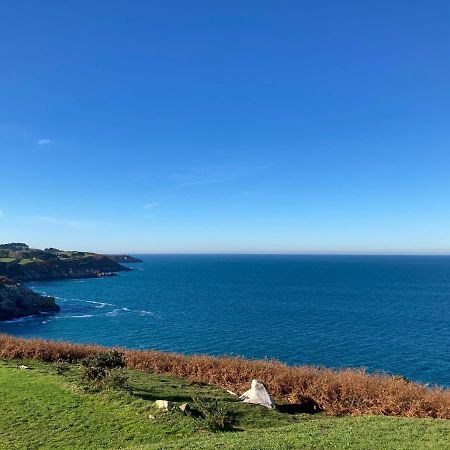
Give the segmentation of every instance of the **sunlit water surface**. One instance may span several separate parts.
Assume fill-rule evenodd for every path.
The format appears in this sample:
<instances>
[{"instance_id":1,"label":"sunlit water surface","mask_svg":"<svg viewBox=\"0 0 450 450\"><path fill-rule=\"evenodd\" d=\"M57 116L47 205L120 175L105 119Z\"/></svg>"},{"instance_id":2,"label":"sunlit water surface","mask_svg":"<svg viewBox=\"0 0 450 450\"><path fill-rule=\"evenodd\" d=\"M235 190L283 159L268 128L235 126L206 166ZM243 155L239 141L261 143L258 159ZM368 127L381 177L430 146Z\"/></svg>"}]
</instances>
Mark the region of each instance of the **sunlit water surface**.
<instances>
[{"instance_id":1,"label":"sunlit water surface","mask_svg":"<svg viewBox=\"0 0 450 450\"><path fill-rule=\"evenodd\" d=\"M393 256L177 255L145 255L143 263L130 265L134 270L111 278L30 283L31 288L56 297L61 307L60 313L0 324L0 331L22 336L139 348L218 355L242 355L248 357L275 358L291 364L310 364L337 367L364 367L371 371L386 371L424 382L450 386L450 257Z\"/></svg>"}]
</instances>

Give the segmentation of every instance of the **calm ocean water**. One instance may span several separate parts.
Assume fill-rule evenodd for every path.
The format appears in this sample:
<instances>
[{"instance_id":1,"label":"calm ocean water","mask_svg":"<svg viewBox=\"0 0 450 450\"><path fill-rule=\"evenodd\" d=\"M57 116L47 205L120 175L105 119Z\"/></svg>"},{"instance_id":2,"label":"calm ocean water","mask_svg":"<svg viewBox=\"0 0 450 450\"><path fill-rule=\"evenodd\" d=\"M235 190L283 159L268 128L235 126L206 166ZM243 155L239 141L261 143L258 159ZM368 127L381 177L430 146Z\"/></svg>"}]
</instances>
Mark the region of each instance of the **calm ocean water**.
<instances>
[{"instance_id":1,"label":"calm ocean water","mask_svg":"<svg viewBox=\"0 0 450 450\"><path fill-rule=\"evenodd\" d=\"M192 353L222 354L262 358L276 358L291 364L310 364L334 367L364 367L371 371L386 371L424 382L450 386L450 257L391 256L181 255L143 255L144 263L129 265L136 270L110 278L32 283L30 287L56 297L62 309L60 313L0 324L0 331L27 337L41 337L69 341Z\"/></svg>"}]
</instances>

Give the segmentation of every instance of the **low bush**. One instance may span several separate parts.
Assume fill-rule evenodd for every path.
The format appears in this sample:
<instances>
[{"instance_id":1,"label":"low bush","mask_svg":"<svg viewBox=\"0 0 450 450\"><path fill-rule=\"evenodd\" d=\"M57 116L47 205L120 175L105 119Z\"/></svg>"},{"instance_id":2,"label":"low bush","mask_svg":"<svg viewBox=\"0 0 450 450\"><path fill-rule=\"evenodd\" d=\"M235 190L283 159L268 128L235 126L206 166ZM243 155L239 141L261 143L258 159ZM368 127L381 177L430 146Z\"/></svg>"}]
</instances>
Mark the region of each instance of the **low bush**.
<instances>
[{"instance_id":1,"label":"low bush","mask_svg":"<svg viewBox=\"0 0 450 450\"><path fill-rule=\"evenodd\" d=\"M81 362L83 369L83 379L90 387L107 387L117 389L123 388L129 390L128 379L123 372L118 369L123 369L126 365L126 360L124 354L116 350L111 350L113 351L100 353L84 358Z\"/></svg>"},{"instance_id":2,"label":"low bush","mask_svg":"<svg viewBox=\"0 0 450 450\"><path fill-rule=\"evenodd\" d=\"M62 375L69 371L69 365L66 361L62 360L57 360L53 365L54 368L57 373L57 374Z\"/></svg>"},{"instance_id":3,"label":"low bush","mask_svg":"<svg viewBox=\"0 0 450 450\"><path fill-rule=\"evenodd\" d=\"M100 383L100 387L111 390L121 390L126 391L131 394L133 391L129 383L129 378L122 369L110 369L106 375Z\"/></svg>"},{"instance_id":4,"label":"low bush","mask_svg":"<svg viewBox=\"0 0 450 450\"><path fill-rule=\"evenodd\" d=\"M312 399L326 414L337 415L363 415L372 414L411 417L425 417L450 419L450 389L438 387L432 388L397 377L384 374L368 374L363 370L344 369L336 370L305 366L291 366L275 361L261 361L230 357L191 356L153 351L122 350L128 367L150 372L176 376L192 382L200 382L218 386L237 392L243 392L247 390L252 379L256 378L264 382L275 399L296 403L305 398ZM79 361L85 358L107 352L106 347L82 345L41 340L29 340L0 334L0 358L33 358L45 361Z\"/></svg>"},{"instance_id":5,"label":"low bush","mask_svg":"<svg viewBox=\"0 0 450 450\"><path fill-rule=\"evenodd\" d=\"M234 420L233 415L226 407L225 403L221 402L216 399L206 399L194 398L193 407L200 414L197 419L209 430L215 432L231 431Z\"/></svg>"}]
</instances>

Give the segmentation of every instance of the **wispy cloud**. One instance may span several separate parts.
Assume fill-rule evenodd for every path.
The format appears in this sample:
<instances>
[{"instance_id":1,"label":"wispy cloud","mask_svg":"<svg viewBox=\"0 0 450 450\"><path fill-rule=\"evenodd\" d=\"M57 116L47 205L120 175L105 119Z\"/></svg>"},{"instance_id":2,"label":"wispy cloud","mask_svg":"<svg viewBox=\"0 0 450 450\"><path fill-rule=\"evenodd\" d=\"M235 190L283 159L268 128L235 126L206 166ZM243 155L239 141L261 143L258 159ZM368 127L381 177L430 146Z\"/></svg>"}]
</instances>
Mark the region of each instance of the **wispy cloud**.
<instances>
[{"instance_id":1,"label":"wispy cloud","mask_svg":"<svg viewBox=\"0 0 450 450\"><path fill-rule=\"evenodd\" d=\"M205 185L218 183L226 181L230 179L232 179L231 178L224 178L213 178L207 179L209 178L189 181L183 182L178 185L178 187L192 187Z\"/></svg>"},{"instance_id":2,"label":"wispy cloud","mask_svg":"<svg viewBox=\"0 0 450 450\"><path fill-rule=\"evenodd\" d=\"M50 144L52 141L51 139L47 138L41 138L37 140L37 145L40 145L41 146Z\"/></svg>"},{"instance_id":3,"label":"wispy cloud","mask_svg":"<svg viewBox=\"0 0 450 450\"><path fill-rule=\"evenodd\" d=\"M272 166L265 164L267 165L259 165L243 167L231 167L201 168L181 173L174 173L170 176L177 181L177 187L181 188L232 182L242 179L249 178L261 175L266 170Z\"/></svg>"},{"instance_id":4,"label":"wispy cloud","mask_svg":"<svg viewBox=\"0 0 450 450\"><path fill-rule=\"evenodd\" d=\"M101 224L92 222L74 220L65 218L46 216L32 216L27 219L40 223L61 226L69 228L75 230L91 230L101 228Z\"/></svg>"},{"instance_id":5,"label":"wispy cloud","mask_svg":"<svg viewBox=\"0 0 450 450\"><path fill-rule=\"evenodd\" d=\"M155 202L150 202L152 203L148 203L144 205L144 209L150 209L155 208L159 206L159 203Z\"/></svg>"}]
</instances>

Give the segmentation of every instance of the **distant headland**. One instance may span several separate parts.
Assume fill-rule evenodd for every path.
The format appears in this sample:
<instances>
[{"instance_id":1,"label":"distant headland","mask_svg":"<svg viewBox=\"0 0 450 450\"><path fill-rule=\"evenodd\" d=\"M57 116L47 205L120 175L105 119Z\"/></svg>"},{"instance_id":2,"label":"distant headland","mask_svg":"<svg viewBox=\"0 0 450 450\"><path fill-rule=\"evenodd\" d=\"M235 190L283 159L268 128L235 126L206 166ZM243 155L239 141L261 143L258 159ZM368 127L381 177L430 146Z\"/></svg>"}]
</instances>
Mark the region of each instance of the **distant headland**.
<instances>
[{"instance_id":1,"label":"distant headland","mask_svg":"<svg viewBox=\"0 0 450 450\"><path fill-rule=\"evenodd\" d=\"M39 249L31 248L26 243L11 243L7 244L0 244L0 320L10 320L39 313L59 311L59 307L53 297L44 296L34 292L21 283L36 281L83 278L96 278L108 276L115 276L117 272L129 271L131 269L119 263L134 263L142 261L129 255L104 255L90 252L68 251L52 248Z\"/></svg>"}]
</instances>

